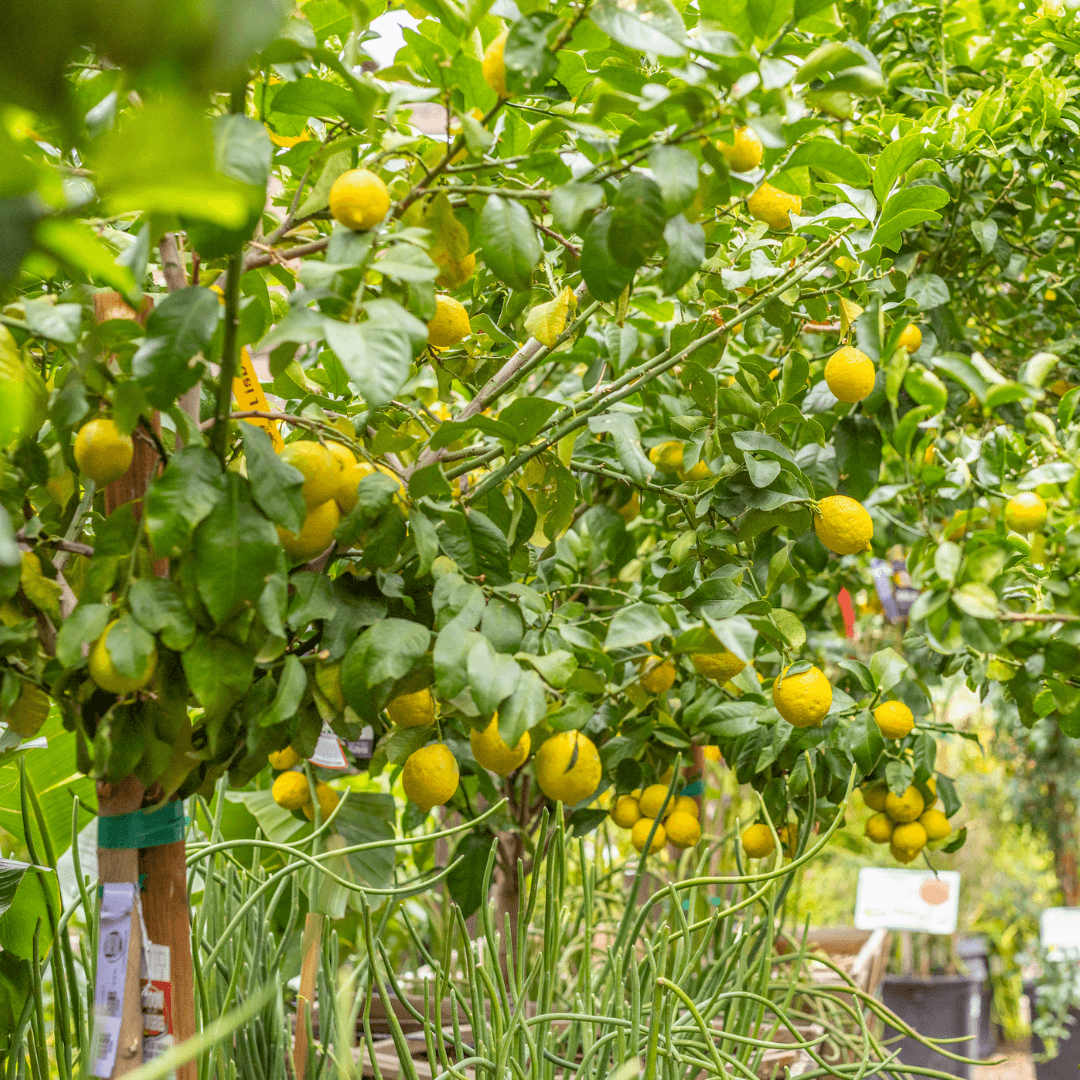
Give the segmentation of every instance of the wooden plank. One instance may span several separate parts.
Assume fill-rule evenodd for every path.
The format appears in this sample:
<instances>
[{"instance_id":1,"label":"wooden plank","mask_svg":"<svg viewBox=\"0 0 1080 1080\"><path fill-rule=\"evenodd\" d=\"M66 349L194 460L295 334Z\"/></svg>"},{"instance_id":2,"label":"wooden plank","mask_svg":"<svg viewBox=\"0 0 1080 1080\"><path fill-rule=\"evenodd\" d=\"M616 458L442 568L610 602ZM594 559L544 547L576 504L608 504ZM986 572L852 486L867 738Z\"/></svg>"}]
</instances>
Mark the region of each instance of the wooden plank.
<instances>
[{"instance_id":1,"label":"wooden plank","mask_svg":"<svg viewBox=\"0 0 1080 1080\"><path fill-rule=\"evenodd\" d=\"M306 917L302 943L300 984L297 1002L297 1018L294 1045L294 1072L296 1080L305 1080L311 1036L311 1010L315 995L316 977L320 953L322 928L325 919L324 915L309 913Z\"/></svg>"}]
</instances>

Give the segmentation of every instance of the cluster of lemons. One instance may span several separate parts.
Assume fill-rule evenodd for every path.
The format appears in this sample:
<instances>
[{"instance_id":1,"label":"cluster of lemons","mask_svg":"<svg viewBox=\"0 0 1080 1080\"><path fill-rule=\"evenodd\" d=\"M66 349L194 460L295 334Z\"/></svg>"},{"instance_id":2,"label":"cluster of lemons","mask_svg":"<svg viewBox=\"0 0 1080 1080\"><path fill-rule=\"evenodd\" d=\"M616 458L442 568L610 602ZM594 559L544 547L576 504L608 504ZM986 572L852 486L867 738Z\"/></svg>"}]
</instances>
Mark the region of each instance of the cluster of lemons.
<instances>
[{"instance_id":1,"label":"cluster of lemons","mask_svg":"<svg viewBox=\"0 0 1080 1080\"><path fill-rule=\"evenodd\" d=\"M876 812L866 822L865 834L874 844L889 844L892 856L899 862L911 863L929 842L943 840L951 834L951 826L945 813L933 807L937 800L935 778L931 776L921 788L910 784L901 795L893 794L885 780L875 780L860 789L866 806Z\"/></svg>"},{"instance_id":2,"label":"cluster of lemons","mask_svg":"<svg viewBox=\"0 0 1080 1080\"><path fill-rule=\"evenodd\" d=\"M777 848L772 832L767 824L760 822L748 826L741 835L740 839L744 852L749 858L760 859L768 856ZM798 838L798 823L784 823L777 831L783 851L790 857L794 857Z\"/></svg>"},{"instance_id":3,"label":"cluster of lemons","mask_svg":"<svg viewBox=\"0 0 1080 1080\"><path fill-rule=\"evenodd\" d=\"M611 811L611 818L619 828L630 830L632 843L637 851L644 852L652 832L652 841L649 847L649 854L659 852L667 842L681 850L695 846L700 840L699 808L695 799L682 795L668 801L668 806L663 807L668 795L668 785L657 783L618 797Z\"/></svg>"},{"instance_id":4,"label":"cluster of lemons","mask_svg":"<svg viewBox=\"0 0 1080 1080\"><path fill-rule=\"evenodd\" d=\"M274 801L283 808L292 811L301 810L309 820L314 821L315 815L310 786L306 774L295 769L303 758L293 747L289 746L269 755L269 764L278 773L273 782L271 791ZM337 791L320 780L315 786L315 797L318 803L322 820L326 820L336 807L340 797Z\"/></svg>"}]
</instances>

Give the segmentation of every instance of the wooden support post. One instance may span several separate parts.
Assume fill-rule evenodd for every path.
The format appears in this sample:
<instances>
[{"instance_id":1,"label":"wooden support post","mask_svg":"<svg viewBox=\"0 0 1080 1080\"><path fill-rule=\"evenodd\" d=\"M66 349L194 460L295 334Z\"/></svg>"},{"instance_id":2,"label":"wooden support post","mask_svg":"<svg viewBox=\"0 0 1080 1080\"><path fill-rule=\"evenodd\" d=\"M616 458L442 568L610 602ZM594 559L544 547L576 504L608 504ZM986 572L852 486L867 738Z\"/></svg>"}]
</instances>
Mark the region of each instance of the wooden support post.
<instances>
[{"instance_id":1,"label":"wooden support post","mask_svg":"<svg viewBox=\"0 0 1080 1080\"><path fill-rule=\"evenodd\" d=\"M321 945L321 937L324 915L309 913L306 917L302 946L300 986L297 1002L297 1015L294 1048L294 1071L296 1080L305 1080L312 1029L311 1024L311 1011L315 996L316 981Z\"/></svg>"},{"instance_id":2,"label":"wooden support post","mask_svg":"<svg viewBox=\"0 0 1080 1080\"><path fill-rule=\"evenodd\" d=\"M120 1031L115 1062L111 1075L114 1079L134 1070L142 1064L143 1019L140 990L140 976L142 953L142 937L137 908L133 907L131 914L130 938ZM100 782L97 786L98 817L126 815L140 809L144 794L143 786L133 776L129 776L116 785ZM99 883L130 882L138 889L138 851L134 849L97 849Z\"/></svg>"}]
</instances>

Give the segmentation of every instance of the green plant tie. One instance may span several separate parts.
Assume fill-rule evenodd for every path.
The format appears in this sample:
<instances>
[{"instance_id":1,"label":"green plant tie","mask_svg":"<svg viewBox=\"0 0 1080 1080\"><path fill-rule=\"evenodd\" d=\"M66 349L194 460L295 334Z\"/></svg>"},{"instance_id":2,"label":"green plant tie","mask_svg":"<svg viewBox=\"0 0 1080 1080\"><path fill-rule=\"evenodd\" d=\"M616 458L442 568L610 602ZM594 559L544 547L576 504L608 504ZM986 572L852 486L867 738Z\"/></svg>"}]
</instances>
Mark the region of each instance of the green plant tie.
<instances>
[{"instance_id":1,"label":"green plant tie","mask_svg":"<svg viewBox=\"0 0 1080 1080\"><path fill-rule=\"evenodd\" d=\"M169 801L162 808L149 808L118 816L103 816L98 818L98 847L104 849L148 848L183 841L186 826L189 820L184 814L182 801Z\"/></svg>"}]
</instances>

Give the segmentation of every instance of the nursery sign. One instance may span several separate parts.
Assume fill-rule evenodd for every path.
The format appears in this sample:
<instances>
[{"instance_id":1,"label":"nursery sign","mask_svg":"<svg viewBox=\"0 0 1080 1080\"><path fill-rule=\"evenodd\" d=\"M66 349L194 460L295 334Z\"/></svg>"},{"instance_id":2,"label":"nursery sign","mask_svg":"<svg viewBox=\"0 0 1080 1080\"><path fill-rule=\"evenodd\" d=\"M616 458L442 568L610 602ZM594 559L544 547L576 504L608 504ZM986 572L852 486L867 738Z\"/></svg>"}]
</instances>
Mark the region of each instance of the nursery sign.
<instances>
[{"instance_id":1,"label":"nursery sign","mask_svg":"<svg viewBox=\"0 0 1080 1080\"><path fill-rule=\"evenodd\" d=\"M954 871L940 871L874 868L864 868L859 871L855 910L855 927L861 930L883 929L917 931L940 934L950 934L956 932L961 874Z\"/></svg>"},{"instance_id":2,"label":"nursery sign","mask_svg":"<svg viewBox=\"0 0 1080 1080\"><path fill-rule=\"evenodd\" d=\"M1080 955L1080 907L1056 907L1044 910L1040 918L1040 939L1043 946L1050 954L1052 958L1059 959L1064 958L1063 954Z\"/></svg>"}]
</instances>

